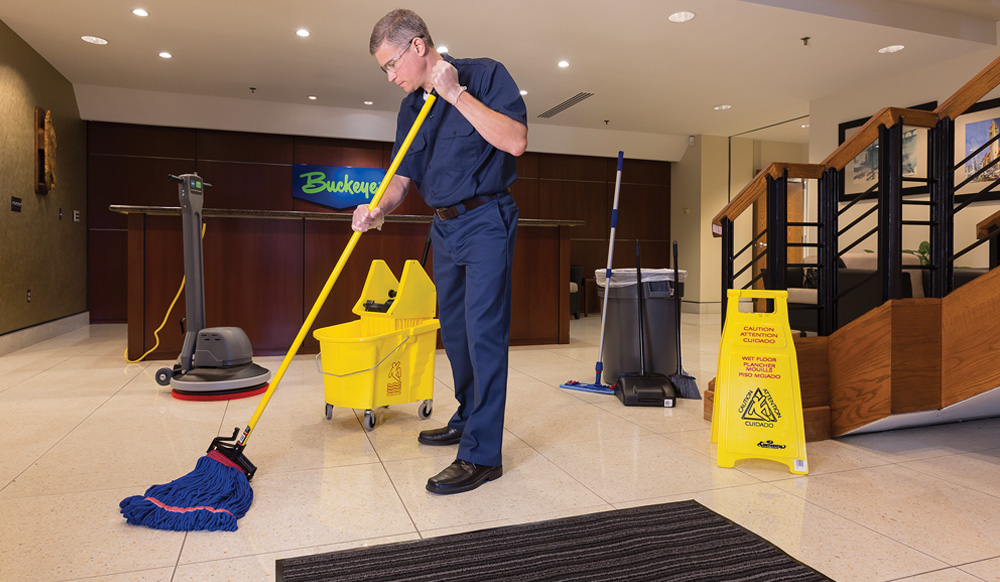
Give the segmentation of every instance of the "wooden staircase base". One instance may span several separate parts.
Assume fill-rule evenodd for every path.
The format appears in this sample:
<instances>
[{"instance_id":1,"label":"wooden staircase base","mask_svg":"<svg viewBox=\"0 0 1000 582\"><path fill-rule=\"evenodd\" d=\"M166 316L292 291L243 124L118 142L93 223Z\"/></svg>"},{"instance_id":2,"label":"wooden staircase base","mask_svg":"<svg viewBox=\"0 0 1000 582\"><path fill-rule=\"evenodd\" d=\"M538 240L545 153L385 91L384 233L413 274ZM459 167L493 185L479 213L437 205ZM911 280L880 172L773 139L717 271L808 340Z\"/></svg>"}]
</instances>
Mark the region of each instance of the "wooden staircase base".
<instances>
[{"instance_id":1,"label":"wooden staircase base","mask_svg":"<svg viewBox=\"0 0 1000 582\"><path fill-rule=\"evenodd\" d=\"M807 442L825 440L832 437L830 422L831 417L829 403L827 343L828 337L814 337L808 338L794 337L798 363L802 398L804 431ZM711 422L714 400L715 379L713 379L704 393L704 418Z\"/></svg>"},{"instance_id":2,"label":"wooden staircase base","mask_svg":"<svg viewBox=\"0 0 1000 582\"><path fill-rule=\"evenodd\" d=\"M927 298L889 301L840 329L829 337L794 337L798 361L806 441L814 441L839 436L892 415L939 409L1000 387L1000 325L1000 269L995 269L966 284L943 299ZM714 390L714 379L705 394L704 412L706 420L711 420Z\"/></svg>"}]
</instances>

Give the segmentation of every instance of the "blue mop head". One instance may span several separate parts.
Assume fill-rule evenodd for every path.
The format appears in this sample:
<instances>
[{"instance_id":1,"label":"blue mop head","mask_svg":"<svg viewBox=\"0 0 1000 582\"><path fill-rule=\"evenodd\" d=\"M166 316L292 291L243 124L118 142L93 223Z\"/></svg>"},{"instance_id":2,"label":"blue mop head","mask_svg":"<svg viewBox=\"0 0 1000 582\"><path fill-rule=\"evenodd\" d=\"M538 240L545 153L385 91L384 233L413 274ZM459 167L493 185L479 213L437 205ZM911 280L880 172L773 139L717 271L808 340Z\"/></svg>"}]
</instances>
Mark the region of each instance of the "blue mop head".
<instances>
[{"instance_id":1,"label":"blue mop head","mask_svg":"<svg viewBox=\"0 0 1000 582\"><path fill-rule=\"evenodd\" d=\"M559 385L562 388L571 389L581 391L603 394L614 395L614 387L599 383L591 384L571 380Z\"/></svg>"},{"instance_id":2,"label":"blue mop head","mask_svg":"<svg viewBox=\"0 0 1000 582\"><path fill-rule=\"evenodd\" d=\"M132 496L120 501L121 512L129 524L142 525L156 529L177 531L216 530L237 531L237 520L245 515L252 503L253 493L246 474L232 461L217 451L213 450L199 459L193 471L169 483L151 486L143 496Z\"/></svg>"}]
</instances>

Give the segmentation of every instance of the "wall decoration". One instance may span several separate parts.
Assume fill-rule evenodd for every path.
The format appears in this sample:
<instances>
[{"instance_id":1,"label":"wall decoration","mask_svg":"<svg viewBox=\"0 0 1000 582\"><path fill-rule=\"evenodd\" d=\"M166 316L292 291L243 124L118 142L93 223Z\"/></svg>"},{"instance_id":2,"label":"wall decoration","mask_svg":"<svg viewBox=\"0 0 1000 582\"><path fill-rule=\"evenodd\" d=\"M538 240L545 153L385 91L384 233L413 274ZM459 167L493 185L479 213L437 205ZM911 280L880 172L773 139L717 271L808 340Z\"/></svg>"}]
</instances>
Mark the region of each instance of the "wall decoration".
<instances>
[{"instance_id":1,"label":"wall decoration","mask_svg":"<svg viewBox=\"0 0 1000 582\"><path fill-rule=\"evenodd\" d=\"M956 202L960 202L985 189L991 189L978 197L977 201L991 201L1000 200L1000 161L990 167L991 162L1000 158L1000 99L992 99L975 104L955 119L955 172L954 179ZM972 176L976 176L966 184L962 183ZM977 175L982 168L987 168Z\"/></svg>"},{"instance_id":2,"label":"wall decoration","mask_svg":"<svg viewBox=\"0 0 1000 582\"><path fill-rule=\"evenodd\" d=\"M36 151L35 162L35 194L46 194L57 186L55 174L56 166L56 138L54 125L52 119L51 111L35 106L35 147Z\"/></svg>"},{"instance_id":3,"label":"wall decoration","mask_svg":"<svg viewBox=\"0 0 1000 582\"><path fill-rule=\"evenodd\" d=\"M44 124L45 145L44 182L47 190L52 191L56 186L56 176L55 172L56 164L56 135L51 110L46 111Z\"/></svg>"},{"instance_id":4,"label":"wall decoration","mask_svg":"<svg viewBox=\"0 0 1000 582\"><path fill-rule=\"evenodd\" d=\"M849 202L878 183L878 139L844 167L843 189L838 199L842 202ZM927 150L927 128L904 126L903 131L902 158L903 177L908 178L926 178ZM838 124L839 144L843 143L870 119L869 117ZM917 182L904 182L903 195L927 194L928 185ZM933 101L910 107L910 109L933 110L937 107L937 102ZM863 197L867 199L877 199L877 192L873 192ZM916 184L911 187L905 184Z\"/></svg>"}]
</instances>

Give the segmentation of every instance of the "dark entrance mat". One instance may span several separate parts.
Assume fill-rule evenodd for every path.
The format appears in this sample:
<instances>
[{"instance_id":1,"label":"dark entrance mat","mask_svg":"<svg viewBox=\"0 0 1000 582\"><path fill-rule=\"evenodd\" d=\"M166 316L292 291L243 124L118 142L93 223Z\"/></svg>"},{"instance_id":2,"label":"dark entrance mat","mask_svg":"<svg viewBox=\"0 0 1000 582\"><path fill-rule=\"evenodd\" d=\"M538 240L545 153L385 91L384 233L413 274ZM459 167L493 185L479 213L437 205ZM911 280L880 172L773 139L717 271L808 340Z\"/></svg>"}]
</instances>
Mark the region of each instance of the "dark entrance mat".
<instances>
[{"instance_id":1,"label":"dark entrance mat","mask_svg":"<svg viewBox=\"0 0 1000 582\"><path fill-rule=\"evenodd\" d=\"M829 578L800 563L760 537L694 501L684 501L586 515L419 540L276 561L276 573L278 582L332 581L337 582L403 582L574 581L753 582L833 582Z\"/></svg>"}]
</instances>

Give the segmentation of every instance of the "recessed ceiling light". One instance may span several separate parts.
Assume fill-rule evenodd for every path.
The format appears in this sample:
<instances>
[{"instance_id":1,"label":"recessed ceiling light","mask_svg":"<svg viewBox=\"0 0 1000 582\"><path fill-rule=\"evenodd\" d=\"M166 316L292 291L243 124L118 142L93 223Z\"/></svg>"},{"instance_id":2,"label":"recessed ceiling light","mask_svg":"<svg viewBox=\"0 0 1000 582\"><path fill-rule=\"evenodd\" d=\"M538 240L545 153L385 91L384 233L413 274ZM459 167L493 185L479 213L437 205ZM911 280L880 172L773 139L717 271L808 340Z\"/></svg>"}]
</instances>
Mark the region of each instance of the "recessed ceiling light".
<instances>
[{"instance_id":1,"label":"recessed ceiling light","mask_svg":"<svg viewBox=\"0 0 1000 582\"><path fill-rule=\"evenodd\" d=\"M310 100L317 100L318 97L315 95L309 95L308 98Z\"/></svg>"},{"instance_id":2,"label":"recessed ceiling light","mask_svg":"<svg viewBox=\"0 0 1000 582\"><path fill-rule=\"evenodd\" d=\"M559 62L558 65L561 68L566 68L569 66L569 62L564 60L563 60Z\"/></svg>"},{"instance_id":3,"label":"recessed ceiling light","mask_svg":"<svg viewBox=\"0 0 1000 582\"><path fill-rule=\"evenodd\" d=\"M904 49L904 45L891 45L882 48L878 50L879 53L884 54L888 54L898 52Z\"/></svg>"},{"instance_id":4,"label":"recessed ceiling light","mask_svg":"<svg viewBox=\"0 0 1000 582\"><path fill-rule=\"evenodd\" d=\"M94 36L82 36L81 39L86 42L97 45L104 45L108 44L108 41L102 38Z\"/></svg>"},{"instance_id":5,"label":"recessed ceiling light","mask_svg":"<svg viewBox=\"0 0 1000 582\"><path fill-rule=\"evenodd\" d=\"M686 11L682 11L671 14L668 18L668 21L676 23L683 23L687 22L691 20L695 17L694 13Z\"/></svg>"},{"instance_id":6,"label":"recessed ceiling light","mask_svg":"<svg viewBox=\"0 0 1000 582\"><path fill-rule=\"evenodd\" d=\"M168 52L164 51L159 53L160 58L168 59L172 58L172 54Z\"/></svg>"},{"instance_id":7,"label":"recessed ceiling light","mask_svg":"<svg viewBox=\"0 0 1000 582\"><path fill-rule=\"evenodd\" d=\"M528 93L528 91L524 90L520 90L520 94L523 96L527 95Z\"/></svg>"},{"instance_id":8,"label":"recessed ceiling light","mask_svg":"<svg viewBox=\"0 0 1000 582\"><path fill-rule=\"evenodd\" d=\"M729 104L722 104L714 106L714 110L719 111L723 111L731 109L733 107Z\"/></svg>"},{"instance_id":9,"label":"recessed ceiling light","mask_svg":"<svg viewBox=\"0 0 1000 582\"><path fill-rule=\"evenodd\" d=\"M436 48L436 51L439 53L448 53L448 47L446 46L440 46Z\"/></svg>"},{"instance_id":10,"label":"recessed ceiling light","mask_svg":"<svg viewBox=\"0 0 1000 582\"><path fill-rule=\"evenodd\" d=\"M800 125L801 128L809 128L810 126L810 124L809 123L805 123Z\"/></svg>"},{"instance_id":11,"label":"recessed ceiling light","mask_svg":"<svg viewBox=\"0 0 1000 582\"><path fill-rule=\"evenodd\" d=\"M297 35L301 37L306 37L310 36L310 32L303 28L302 29L298 29L296 32Z\"/></svg>"},{"instance_id":12,"label":"recessed ceiling light","mask_svg":"<svg viewBox=\"0 0 1000 582\"><path fill-rule=\"evenodd\" d=\"M132 11L132 13L137 16L144 17L145 17L149 15L147 11L141 8L137 8Z\"/></svg>"},{"instance_id":13,"label":"recessed ceiling light","mask_svg":"<svg viewBox=\"0 0 1000 582\"><path fill-rule=\"evenodd\" d=\"M373 105L373 101L367 100L365 102L364 100L364 105L369 106Z\"/></svg>"}]
</instances>

